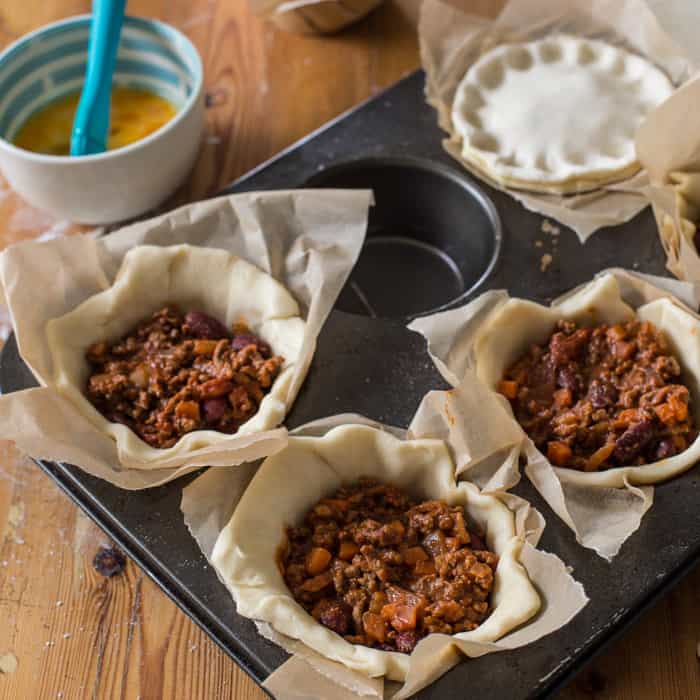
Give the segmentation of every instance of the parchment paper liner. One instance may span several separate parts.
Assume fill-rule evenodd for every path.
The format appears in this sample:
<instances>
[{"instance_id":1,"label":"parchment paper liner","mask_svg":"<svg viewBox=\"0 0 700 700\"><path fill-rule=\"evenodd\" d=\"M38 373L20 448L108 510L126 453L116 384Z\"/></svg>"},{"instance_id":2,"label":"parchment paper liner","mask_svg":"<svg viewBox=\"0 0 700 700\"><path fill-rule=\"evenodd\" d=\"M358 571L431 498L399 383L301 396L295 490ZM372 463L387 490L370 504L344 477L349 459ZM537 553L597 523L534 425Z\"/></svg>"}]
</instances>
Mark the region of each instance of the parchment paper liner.
<instances>
[{"instance_id":1,"label":"parchment paper liner","mask_svg":"<svg viewBox=\"0 0 700 700\"><path fill-rule=\"evenodd\" d=\"M4 439L12 439L32 456L68 462L121 487L135 490L159 485L200 465L227 466L266 456L284 447L287 432L283 427L238 437L235 443L206 446L185 454L148 462L121 458L113 439L97 428L51 387L53 369L46 339L46 322L68 312L86 299L106 289L112 283L125 253L137 244L170 245L182 243L224 249L260 267L284 285L295 297L307 326L288 393L287 406L291 404L302 383L312 357L319 332L362 247L371 195L369 191L302 190L234 195L185 206L163 216L129 226L101 239L85 236L24 243L8 248L0 257L0 277L22 357L42 386L0 397L0 425Z\"/></svg>"},{"instance_id":2,"label":"parchment paper liner","mask_svg":"<svg viewBox=\"0 0 700 700\"><path fill-rule=\"evenodd\" d=\"M286 31L305 34L327 34L336 32L351 24L360 20L380 4L383 0L250 0L249 4L253 12L271 20L280 28Z\"/></svg>"},{"instance_id":3,"label":"parchment paper liner","mask_svg":"<svg viewBox=\"0 0 700 700\"><path fill-rule=\"evenodd\" d=\"M321 656L299 641L280 634L265 623L256 623L260 632L294 656L272 674L263 685L279 700L289 698L355 698L359 696L377 698L406 698L434 681L460 659L456 638L443 635L432 635L421 642L410 658L410 668L404 685L370 677ZM582 586L573 579L562 561L555 556L535 549L544 525L541 515L522 499L511 494L496 491L491 496L501 501L514 514L515 533L524 540L520 558L544 605L536 617L495 642L463 642L459 644L462 654L475 657L491 652L519 647L544 636L566 624L588 602ZM211 470L188 486L183 492L182 508L187 525L204 553L210 561L216 543L231 517L238 501L257 468L256 463L234 470ZM353 414L346 414L315 422L294 431L293 435L321 436L337 425L363 425L389 432L400 439L406 438L406 431L382 425ZM446 417L427 406L419 409L410 430L430 439L431 426L438 426ZM460 441L448 445L453 456L463 460ZM365 474L373 465L358 463L357 476ZM218 574L226 584L225 573L215 566ZM460 430L456 425L452 435L458 439Z\"/></svg>"},{"instance_id":4,"label":"parchment paper liner","mask_svg":"<svg viewBox=\"0 0 700 700\"><path fill-rule=\"evenodd\" d=\"M638 313L664 331L684 370L684 380L691 392L691 406L697 423L700 413L700 318L687 307L697 308L700 295L698 286L617 269L602 272L591 282L580 286L552 302L551 308L523 300L511 299L505 291L489 291L463 307L412 321L409 327L427 338L429 352L445 380L459 388L465 403L435 397L436 408L443 402L442 411L454 416L454 424L469 423L463 430L465 460L457 463L458 471L477 483L501 481L507 488L517 482L517 456L522 455L527 463L525 472L551 507L574 532L579 543L609 560L616 555L624 541L638 528L642 517L654 500L651 485L689 469L700 459L700 437L684 452L672 458L640 467L617 468L591 474L552 466L527 437L514 418L509 402L494 390L504 371L534 342L545 342L557 319L570 318L586 325L627 320ZM494 454L509 455L504 464L495 470Z\"/></svg>"},{"instance_id":5,"label":"parchment paper liner","mask_svg":"<svg viewBox=\"0 0 700 700\"><path fill-rule=\"evenodd\" d=\"M637 134L636 145L638 157L648 173L650 181L649 195L657 223L660 238L667 256L667 268L681 279L700 283L700 257L693 241L700 218L700 134L692 117L700 103L700 80L694 78L649 115Z\"/></svg>"},{"instance_id":6,"label":"parchment paper liner","mask_svg":"<svg viewBox=\"0 0 700 700\"><path fill-rule=\"evenodd\" d=\"M461 158L461 142L451 123L452 102L456 88L470 66L481 54L501 42L526 41L559 32L596 38L625 47L648 58L665 71L677 86L687 80L695 68L689 56L664 32L655 16L643 0L510 0L495 21L469 15L463 9L467 4L461 0L425 0L418 23L422 64L426 72L426 99L437 110L439 124L449 137L443 141L444 148L466 168L493 187L508 193L528 209L559 221L576 232L582 243L600 227L620 224L629 220L648 204L646 188L648 180L643 171L626 180L586 193L568 196L539 194L502 187Z\"/></svg>"}]
</instances>

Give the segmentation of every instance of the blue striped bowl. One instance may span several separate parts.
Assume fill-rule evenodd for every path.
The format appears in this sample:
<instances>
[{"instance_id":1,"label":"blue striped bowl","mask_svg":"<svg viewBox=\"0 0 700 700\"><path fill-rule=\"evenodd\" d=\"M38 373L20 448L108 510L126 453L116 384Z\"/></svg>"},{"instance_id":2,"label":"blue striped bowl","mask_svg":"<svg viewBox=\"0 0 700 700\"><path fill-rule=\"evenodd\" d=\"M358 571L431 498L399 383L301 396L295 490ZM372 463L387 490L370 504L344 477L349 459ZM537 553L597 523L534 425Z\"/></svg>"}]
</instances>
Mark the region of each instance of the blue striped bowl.
<instances>
[{"instance_id":1,"label":"blue striped bowl","mask_svg":"<svg viewBox=\"0 0 700 700\"><path fill-rule=\"evenodd\" d=\"M18 148L11 143L19 129L32 114L52 101L80 90L85 74L90 17L86 15L71 18L46 26L21 38L0 54L0 168L14 189L32 204L60 218L85 223L106 223L131 218L152 209L176 189L191 169L199 149L204 116L202 64L197 51L188 39L176 29L159 21L134 17L125 17L115 73L115 84L145 89L165 97L179 109L176 116L159 130L141 140L122 148L100 154L76 158L38 154Z\"/></svg>"}]
</instances>

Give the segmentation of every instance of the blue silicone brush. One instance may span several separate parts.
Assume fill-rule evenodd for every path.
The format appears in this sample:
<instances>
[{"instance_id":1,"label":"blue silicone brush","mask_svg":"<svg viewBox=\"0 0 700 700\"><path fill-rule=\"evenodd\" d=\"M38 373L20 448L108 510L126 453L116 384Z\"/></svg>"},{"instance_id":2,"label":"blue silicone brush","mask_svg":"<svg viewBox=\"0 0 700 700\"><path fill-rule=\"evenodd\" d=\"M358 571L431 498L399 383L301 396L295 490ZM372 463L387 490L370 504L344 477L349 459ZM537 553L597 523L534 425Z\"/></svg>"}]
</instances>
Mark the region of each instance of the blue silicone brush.
<instances>
[{"instance_id":1,"label":"blue silicone brush","mask_svg":"<svg viewBox=\"0 0 700 700\"><path fill-rule=\"evenodd\" d=\"M106 150L107 139L109 128L112 81L124 15L126 0L93 0L93 10L90 31L86 76L74 121L71 137L71 156L78 156L101 153Z\"/></svg>"}]
</instances>

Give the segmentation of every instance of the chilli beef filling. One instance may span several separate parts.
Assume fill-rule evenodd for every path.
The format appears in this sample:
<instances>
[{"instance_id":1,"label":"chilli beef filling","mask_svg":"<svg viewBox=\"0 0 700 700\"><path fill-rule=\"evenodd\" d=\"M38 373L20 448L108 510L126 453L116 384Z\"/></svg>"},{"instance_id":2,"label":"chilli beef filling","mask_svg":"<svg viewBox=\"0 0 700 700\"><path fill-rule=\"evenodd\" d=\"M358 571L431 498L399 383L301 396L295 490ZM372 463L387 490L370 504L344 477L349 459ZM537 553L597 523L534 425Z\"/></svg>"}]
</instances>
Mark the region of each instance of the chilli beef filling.
<instances>
[{"instance_id":1,"label":"chilli beef filling","mask_svg":"<svg viewBox=\"0 0 700 700\"><path fill-rule=\"evenodd\" d=\"M273 355L268 344L254 334L243 324L235 324L231 332L217 320L202 312L193 311L183 315L175 308L165 306L115 343L99 342L87 349L86 358L91 368L86 389L88 399L108 420L126 425L150 445L157 448L171 447L187 432L206 429L232 434L257 412L261 401L269 391L284 361L282 357Z\"/></svg>"},{"instance_id":2,"label":"chilli beef filling","mask_svg":"<svg viewBox=\"0 0 700 700\"><path fill-rule=\"evenodd\" d=\"M642 465L670 457L684 451L697 436L689 410L689 392L681 379L681 369L662 332L649 322L633 321L621 324L579 328L573 321L559 321L547 344L535 345L507 371L498 388L510 401L517 420L537 446L554 465L587 471L596 471L614 467Z\"/></svg>"},{"instance_id":3,"label":"chilli beef filling","mask_svg":"<svg viewBox=\"0 0 700 700\"><path fill-rule=\"evenodd\" d=\"M450 634L474 630L490 613L489 597L493 588L497 556L486 548L483 538L467 527L464 509L438 500L417 503L396 487L362 479L357 484L343 487L331 497L322 499L306 516L302 527L288 528L286 549L280 562L285 580L297 601L319 622L351 642L390 651L410 653L421 638L433 632Z\"/></svg>"}]
</instances>

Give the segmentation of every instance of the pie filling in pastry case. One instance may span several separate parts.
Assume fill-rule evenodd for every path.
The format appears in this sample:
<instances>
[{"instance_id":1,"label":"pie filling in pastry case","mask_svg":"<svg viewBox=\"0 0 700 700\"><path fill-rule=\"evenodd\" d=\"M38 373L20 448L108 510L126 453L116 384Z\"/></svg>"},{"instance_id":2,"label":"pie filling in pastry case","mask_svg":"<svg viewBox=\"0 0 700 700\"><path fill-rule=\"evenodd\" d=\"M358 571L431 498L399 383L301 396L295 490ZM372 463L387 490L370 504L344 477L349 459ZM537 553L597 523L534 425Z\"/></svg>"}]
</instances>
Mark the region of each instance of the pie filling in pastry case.
<instances>
[{"instance_id":1,"label":"pie filling in pastry case","mask_svg":"<svg viewBox=\"0 0 700 700\"><path fill-rule=\"evenodd\" d=\"M491 644L535 620L547 602L536 589L520 556L526 542L505 494L483 494L472 482L455 480L456 465L447 443L436 439L400 439L390 432L365 425L340 425L320 437L285 435L286 447L262 461L216 541L210 561L235 600L238 614L269 625L277 634L372 678L405 681L423 640L437 633L465 643ZM250 263L223 250L187 245L164 247L141 245L129 250L112 285L46 325L55 388L129 457L146 463L276 427L286 416L295 364L301 355L305 326L298 303L286 287ZM548 308L523 299L507 299L489 314L470 349L475 377L504 408L505 422L573 483L619 488L626 483L650 484L679 474L700 459L700 319L672 298L659 298L636 307L626 302L613 275L604 275ZM647 114L670 96L675 88L665 73L641 55L597 39L557 34L527 42L505 43L485 51L469 68L453 94L451 118L466 166L505 187L557 194L586 193L639 172L634 135ZM700 197L685 197L683 214L700 221ZM687 223L689 237L697 236L695 224Z\"/></svg>"},{"instance_id":2,"label":"pie filling in pastry case","mask_svg":"<svg viewBox=\"0 0 700 700\"><path fill-rule=\"evenodd\" d=\"M290 437L286 448L263 461L217 540L210 560L236 600L238 614L268 623L277 633L299 641L317 653L370 676L404 681L421 639L433 632L451 635L455 642L494 642L532 618L543 604L519 558L525 540L516 534L515 514L497 497L483 494L472 484L454 481L455 465L443 440L427 439L404 440L370 426L342 425L319 437Z\"/></svg>"}]
</instances>

